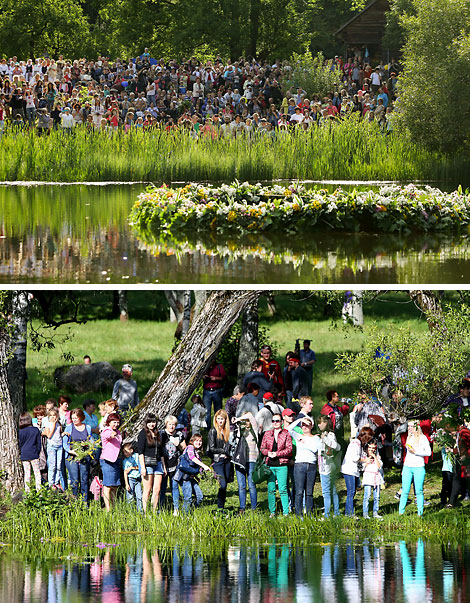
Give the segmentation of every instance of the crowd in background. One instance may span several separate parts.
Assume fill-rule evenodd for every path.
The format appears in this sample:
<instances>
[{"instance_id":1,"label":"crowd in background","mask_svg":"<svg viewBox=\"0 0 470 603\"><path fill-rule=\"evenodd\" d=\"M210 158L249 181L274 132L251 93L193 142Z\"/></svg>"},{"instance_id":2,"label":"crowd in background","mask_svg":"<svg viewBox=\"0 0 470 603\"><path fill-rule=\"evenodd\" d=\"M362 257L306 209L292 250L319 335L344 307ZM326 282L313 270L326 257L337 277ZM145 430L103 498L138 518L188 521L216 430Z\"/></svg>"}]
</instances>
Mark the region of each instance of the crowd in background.
<instances>
[{"instance_id":1,"label":"crowd in background","mask_svg":"<svg viewBox=\"0 0 470 603\"><path fill-rule=\"evenodd\" d=\"M314 486L318 474L323 500L323 517L341 515L336 484L341 472L346 488L345 516L355 516L354 503L356 492L363 486L362 516L369 518L369 500L373 498L372 517L379 519L380 492L384 485L386 468L402 466L402 489L395 494L399 502L399 513L404 514L412 484L419 516L428 503L424 497L425 468L433 454L433 445L442 456L441 505L452 508L469 499L470 457L470 380L463 379L458 393L448 399L438 415L410 420L405 419L406 397L387 383L379 396L360 390L355 400L341 398L335 389L328 390L317 415L313 414L314 401L310 395L316 356L307 339L302 347L287 353L284 368L273 358L271 346L265 345L240 384L236 386L222 408L227 386L227 375L223 365L215 360L210 363L203 378L201 394L192 395L189 411L183 408L179 414L162 417L147 413L141 430L132 442L121 430L122 422L139 403L137 384L132 378L132 367L126 363L113 389L113 397L99 405L100 421L95 414L95 400L87 399L81 408L70 409L71 399L64 394L34 408L33 417L28 413L21 414L19 440L27 491L33 469L37 490L45 480L51 488L66 490L69 484L73 495L88 501L91 492L97 501L102 497L107 510L111 511L119 488L124 487L128 502L134 501L139 512L154 511L166 504L166 492L170 492L174 514L202 504L204 496L200 481L203 475L211 476L218 484L217 509L224 513L228 484L237 479L240 513L245 512L249 493L251 510L258 508L258 485L266 480L270 516L276 515L278 489L283 514L310 515L314 512Z\"/></svg>"},{"instance_id":2,"label":"crowd in background","mask_svg":"<svg viewBox=\"0 0 470 603\"><path fill-rule=\"evenodd\" d=\"M212 61L202 61L194 57L185 61L152 59L147 48L141 56L129 61L98 56L97 60L60 58L22 59L15 57L0 60L0 134L6 128L16 133L34 128L42 136L54 128L70 133L78 126L86 126L89 131L103 130L107 131L163 128L167 130L188 129L194 137L233 137L261 132L301 129L306 130L326 122L353 114L372 121L376 120L391 130L389 116L396 98L397 77L401 66L393 59L386 66L382 62L372 65L359 49L352 49L344 59L337 56L324 65L340 74L340 85L322 95L314 94L309 98L307 92L291 83L292 65L286 61L259 61L241 58L237 61L223 60L220 56Z\"/></svg>"}]
</instances>

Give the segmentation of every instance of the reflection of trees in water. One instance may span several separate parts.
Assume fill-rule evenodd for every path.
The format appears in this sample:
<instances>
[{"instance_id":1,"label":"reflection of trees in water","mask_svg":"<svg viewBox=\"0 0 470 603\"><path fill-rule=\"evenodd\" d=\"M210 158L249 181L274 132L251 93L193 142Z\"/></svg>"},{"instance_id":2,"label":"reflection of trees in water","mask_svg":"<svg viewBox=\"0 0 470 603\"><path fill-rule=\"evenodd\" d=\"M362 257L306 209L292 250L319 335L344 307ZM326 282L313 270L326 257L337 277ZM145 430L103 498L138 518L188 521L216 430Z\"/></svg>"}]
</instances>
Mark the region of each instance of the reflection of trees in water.
<instances>
[{"instance_id":1,"label":"reflection of trees in water","mask_svg":"<svg viewBox=\"0 0 470 603\"><path fill-rule=\"evenodd\" d=\"M425 545L422 540L408 545L403 541L387 545L350 543L294 546L290 544L274 543L270 545L224 546L218 551L191 550L183 546L162 549L133 547L131 551L124 546L95 553L83 563L71 561L48 563L37 558L25 563L4 557L0 561L0 601L42 600L52 603L64 600L74 600L78 596L116 603L131 601L141 603L149 600L238 602L283 600L356 601L364 600L389 602L406 601L413 603L429 600L438 601L465 600L469 587L464 569L470 562L470 545Z\"/></svg>"}]
</instances>

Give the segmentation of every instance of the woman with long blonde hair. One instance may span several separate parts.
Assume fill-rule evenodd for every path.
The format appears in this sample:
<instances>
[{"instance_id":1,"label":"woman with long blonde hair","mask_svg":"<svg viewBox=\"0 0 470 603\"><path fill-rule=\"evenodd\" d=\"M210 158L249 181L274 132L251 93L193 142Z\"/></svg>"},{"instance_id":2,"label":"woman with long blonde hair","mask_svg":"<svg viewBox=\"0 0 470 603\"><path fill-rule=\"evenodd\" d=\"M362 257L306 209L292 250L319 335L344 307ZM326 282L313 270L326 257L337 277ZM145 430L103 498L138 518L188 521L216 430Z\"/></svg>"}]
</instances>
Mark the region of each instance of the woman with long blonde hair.
<instances>
[{"instance_id":1,"label":"woman with long blonde hair","mask_svg":"<svg viewBox=\"0 0 470 603\"><path fill-rule=\"evenodd\" d=\"M425 457L431 456L431 450L429 442L427 438L423 433L420 426L419 421L408 421L408 436L406 442L406 454L403 465L402 478L402 491L399 506L399 514L403 514L407 503L412 481L413 482L417 501L418 516L423 515L424 501L423 487L425 476Z\"/></svg>"},{"instance_id":2,"label":"woman with long blonde hair","mask_svg":"<svg viewBox=\"0 0 470 603\"><path fill-rule=\"evenodd\" d=\"M217 500L217 506L220 511L225 507L227 484L233 480L233 468L230 459L230 448L229 444L230 430L229 418L225 410L219 410L214 414L213 427L209 430L208 437L207 452L212 461L212 465L217 478L219 482L219 488Z\"/></svg>"}]
</instances>

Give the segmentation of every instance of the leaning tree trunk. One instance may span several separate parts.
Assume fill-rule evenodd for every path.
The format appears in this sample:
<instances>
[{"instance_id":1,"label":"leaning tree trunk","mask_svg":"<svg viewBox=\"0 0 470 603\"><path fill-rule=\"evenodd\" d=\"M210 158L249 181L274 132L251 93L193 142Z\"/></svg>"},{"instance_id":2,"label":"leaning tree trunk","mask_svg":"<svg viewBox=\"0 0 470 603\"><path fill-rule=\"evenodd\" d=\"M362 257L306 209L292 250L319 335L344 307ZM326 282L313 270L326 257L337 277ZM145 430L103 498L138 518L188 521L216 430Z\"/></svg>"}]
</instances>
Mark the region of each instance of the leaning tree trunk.
<instances>
[{"instance_id":1,"label":"leaning tree trunk","mask_svg":"<svg viewBox=\"0 0 470 603\"><path fill-rule=\"evenodd\" d=\"M185 290L183 297L183 311L182 330L181 337L185 336L189 330L191 319L191 290Z\"/></svg>"},{"instance_id":2,"label":"leaning tree trunk","mask_svg":"<svg viewBox=\"0 0 470 603\"><path fill-rule=\"evenodd\" d=\"M210 293L210 291L206 290L195 290L194 293L195 301L193 313L193 320L199 315L205 304Z\"/></svg>"},{"instance_id":3,"label":"leaning tree trunk","mask_svg":"<svg viewBox=\"0 0 470 603\"><path fill-rule=\"evenodd\" d=\"M239 345L238 366L238 371L237 382L241 385L244 375L251 370L252 363L258 356L258 346L259 342L258 333L258 298L248 306L243 315L242 322L242 327Z\"/></svg>"},{"instance_id":4,"label":"leaning tree trunk","mask_svg":"<svg viewBox=\"0 0 470 603\"><path fill-rule=\"evenodd\" d=\"M10 393L7 370L7 365L12 353L11 346L11 325L2 324L0 327L0 481L6 488L9 492L13 493L20 490L24 486L23 473L23 468L20 459L18 436L17 417L20 410L15 408Z\"/></svg>"},{"instance_id":5,"label":"leaning tree trunk","mask_svg":"<svg viewBox=\"0 0 470 603\"><path fill-rule=\"evenodd\" d=\"M352 307L351 314L351 318L354 326L363 326L363 290L353 290L353 294L351 302Z\"/></svg>"},{"instance_id":6,"label":"leaning tree trunk","mask_svg":"<svg viewBox=\"0 0 470 603\"><path fill-rule=\"evenodd\" d=\"M190 300L190 293L186 290L172 290L170 291L164 291L165 296L172 311L175 317L177 325L175 332L175 338L180 340L183 335L184 325L183 324L185 320L185 311L187 306L188 292Z\"/></svg>"},{"instance_id":7,"label":"leaning tree trunk","mask_svg":"<svg viewBox=\"0 0 470 603\"><path fill-rule=\"evenodd\" d=\"M128 299L126 290L118 290L119 302L119 310L120 320L123 322L127 322L129 318L128 305Z\"/></svg>"},{"instance_id":8,"label":"leaning tree trunk","mask_svg":"<svg viewBox=\"0 0 470 603\"><path fill-rule=\"evenodd\" d=\"M29 294L24 291L17 291L13 293L12 302L12 315L14 326L14 331L11 336L11 354L7 366L8 382L13 406L17 414L15 418L18 420L20 413L26 411L26 362L27 340L27 332L29 308Z\"/></svg>"},{"instance_id":9,"label":"leaning tree trunk","mask_svg":"<svg viewBox=\"0 0 470 603\"><path fill-rule=\"evenodd\" d=\"M238 290L236 291L213 291L207 301L198 317L194 321L187 334L181 341L157 380L137 408L138 413L136 421L129 427L128 441L134 439L143 426L145 417L148 413L155 413L161 425L165 415L179 413L197 386L211 362L215 357L224 338L243 311L261 295L263 291L249 290Z\"/></svg>"},{"instance_id":10,"label":"leaning tree trunk","mask_svg":"<svg viewBox=\"0 0 470 603\"><path fill-rule=\"evenodd\" d=\"M434 292L427 290L410 290L409 293L410 297L421 310L425 314L428 326L431 331L437 328L445 333L446 327L441 302L438 296Z\"/></svg>"}]
</instances>

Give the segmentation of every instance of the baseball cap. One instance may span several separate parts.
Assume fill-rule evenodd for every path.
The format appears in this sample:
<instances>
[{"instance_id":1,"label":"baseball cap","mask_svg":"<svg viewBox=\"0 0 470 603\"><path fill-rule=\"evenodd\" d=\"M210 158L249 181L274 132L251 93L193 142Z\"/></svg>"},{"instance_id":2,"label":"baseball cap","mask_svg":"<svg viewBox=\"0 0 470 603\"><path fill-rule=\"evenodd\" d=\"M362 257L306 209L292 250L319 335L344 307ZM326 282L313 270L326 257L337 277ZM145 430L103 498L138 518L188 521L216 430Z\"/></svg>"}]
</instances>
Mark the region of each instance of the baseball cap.
<instances>
[{"instance_id":1,"label":"baseball cap","mask_svg":"<svg viewBox=\"0 0 470 603\"><path fill-rule=\"evenodd\" d=\"M272 393L268 392L267 392L263 395L263 399L266 400L272 400L274 398Z\"/></svg>"},{"instance_id":2,"label":"baseball cap","mask_svg":"<svg viewBox=\"0 0 470 603\"><path fill-rule=\"evenodd\" d=\"M291 409L287 408L282 411L282 415L283 417L288 416L294 416L297 414Z\"/></svg>"}]
</instances>

